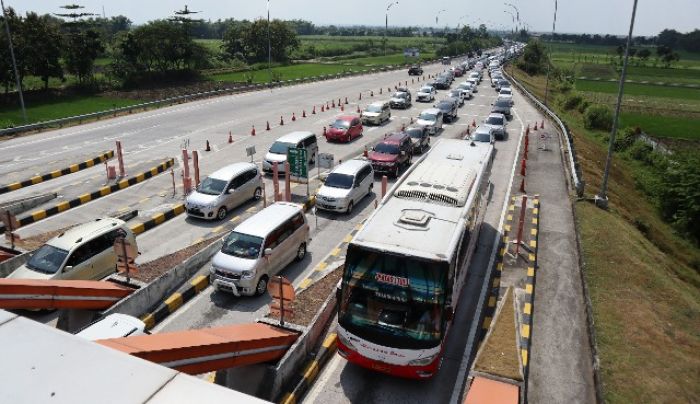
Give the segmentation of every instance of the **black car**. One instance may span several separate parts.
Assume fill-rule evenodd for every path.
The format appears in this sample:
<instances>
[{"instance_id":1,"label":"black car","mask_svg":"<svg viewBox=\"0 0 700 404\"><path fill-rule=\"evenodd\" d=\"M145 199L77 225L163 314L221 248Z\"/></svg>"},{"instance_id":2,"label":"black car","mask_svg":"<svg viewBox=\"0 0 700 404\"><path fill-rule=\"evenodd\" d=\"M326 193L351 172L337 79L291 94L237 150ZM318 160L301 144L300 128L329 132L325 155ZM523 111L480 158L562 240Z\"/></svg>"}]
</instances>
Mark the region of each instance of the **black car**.
<instances>
[{"instance_id":1,"label":"black car","mask_svg":"<svg viewBox=\"0 0 700 404\"><path fill-rule=\"evenodd\" d=\"M435 81L435 85L433 86L437 89L449 89L450 85L450 81L447 77L439 76Z\"/></svg>"},{"instance_id":2,"label":"black car","mask_svg":"<svg viewBox=\"0 0 700 404\"><path fill-rule=\"evenodd\" d=\"M457 117L458 113L458 108L456 100L452 98L448 98L440 101L434 107L440 110L443 114L443 122L450 122L454 121Z\"/></svg>"},{"instance_id":3,"label":"black car","mask_svg":"<svg viewBox=\"0 0 700 404\"><path fill-rule=\"evenodd\" d=\"M418 76L423 74L423 70L420 66L416 65L414 65L409 68L408 73L410 75L416 75Z\"/></svg>"},{"instance_id":4,"label":"black car","mask_svg":"<svg viewBox=\"0 0 700 404\"><path fill-rule=\"evenodd\" d=\"M427 127L419 125L413 125L405 129L405 131L411 138L414 153L422 153L430 147L430 135Z\"/></svg>"}]
</instances>

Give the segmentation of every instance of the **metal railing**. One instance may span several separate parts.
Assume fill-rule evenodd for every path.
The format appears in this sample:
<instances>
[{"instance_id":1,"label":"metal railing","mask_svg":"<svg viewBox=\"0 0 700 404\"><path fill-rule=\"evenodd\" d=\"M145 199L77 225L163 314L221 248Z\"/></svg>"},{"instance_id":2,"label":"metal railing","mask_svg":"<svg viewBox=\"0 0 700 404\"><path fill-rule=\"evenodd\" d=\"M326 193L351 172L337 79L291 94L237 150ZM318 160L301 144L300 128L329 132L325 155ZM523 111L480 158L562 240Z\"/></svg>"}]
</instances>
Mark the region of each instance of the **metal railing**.
<instances>
[{"instance_id":1,"label":"metal railing","mask_svg":"<svg viewBox=\"0 0 700 404\"><path fill-rule=\"evenodd\" d=\"M293 85L303 83L348 77L402 69L410 64L392 65L346 72L285 80L269 83L253 83L213 90L181 95L143 103L84 114L23 125L10 128L0 129L0 138L19 133L53 127L62 127L69 123L96 120L103 117L115 116L116 114L126 112L131 113L136 110L146 109L162 105L169 105L203 98L263 89ZM436 63L439 59L421 62L427 64Z\"/></svg>"},{"instance_id":2,"label":"metal railing","mask_svg":"<svg viewBox=\"0 0 700 404\"><path fill-rule=\"evenodd\" d=\"M519 82L513 77L507 74L503 68L503 73L525 94L536 107L544 113L557 124L566 141L566 154L568 154L568 164L573 186L578 197L582 197L584 194L585 182L582 178L580 166L576 157L573 139L566 125L557 115L541 102Z\"/></svg>"}]
</instances>

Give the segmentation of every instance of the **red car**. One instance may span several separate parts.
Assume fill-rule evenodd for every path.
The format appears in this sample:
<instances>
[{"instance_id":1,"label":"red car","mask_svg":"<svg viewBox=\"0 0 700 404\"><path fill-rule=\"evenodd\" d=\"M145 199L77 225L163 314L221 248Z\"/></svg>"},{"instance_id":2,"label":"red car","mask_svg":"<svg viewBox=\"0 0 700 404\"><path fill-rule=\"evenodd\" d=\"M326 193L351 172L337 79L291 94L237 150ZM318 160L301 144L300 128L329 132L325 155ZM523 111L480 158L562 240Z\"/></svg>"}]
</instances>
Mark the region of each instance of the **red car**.
<instances>
[{"instance_id":1,"label":"red car","mask_svg":"<svg viewBox=\"0 0 700 404\"><path fill-rule=\"evenodd\" d=\"M326 132L325 136L328 141L351 142L355 138L363 135L363 126L359 117L352 115L338 116Z\"/></svg>"},{"instance_id":2,"label":"red car","mask_svg":"<svg viewBox=\"0 0 700 404\"><path fill-rule=\"evenodd\" d=\"M413 150L413 144L409 135L404 132L389 133L385 138L372 149L368 156L375 173L388 173L394 177L398 177L401 169L409 166L411 162Z\"/></svg>"}]
</instances>

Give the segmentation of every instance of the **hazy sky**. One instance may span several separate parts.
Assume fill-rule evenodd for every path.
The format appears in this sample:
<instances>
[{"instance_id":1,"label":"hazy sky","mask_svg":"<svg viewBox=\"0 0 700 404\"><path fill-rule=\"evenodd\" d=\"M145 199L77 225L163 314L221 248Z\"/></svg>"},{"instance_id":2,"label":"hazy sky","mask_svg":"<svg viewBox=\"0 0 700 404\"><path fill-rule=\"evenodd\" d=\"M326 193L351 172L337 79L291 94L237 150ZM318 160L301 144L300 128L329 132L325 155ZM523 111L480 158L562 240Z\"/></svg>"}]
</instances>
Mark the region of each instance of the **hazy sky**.
<instances>
[{"instance_id":1,"label":"hazy sky","mask_svg":"<svg viewBox=\"0 0 700 404\"><path fill-rule=\"evenodd\" d=\"M215 20L221 18L252 19L266 15L266 0L231 1L213 0L54 0L5 0L6 7L10 6L23 13L29 10L44 13L58 12L60 4L77 3L85 6L87 11L102 14L103 6L107 16L123 14L136 23L168 17L185 4L192 10L202 11L200 18ZM404 25L435 26L435 18L440 9L439 26L455 27L458 23L476 25L478 18L489 27L500 26L512 27L511 16L503 11L513 9L498 0L399 0L399 4L392 7L389 16L389 25ZM356 25L383 25L388 0L270 0L272 18L309 20L316 24ZM556 32L627 34L633 0L558 0ZM684 32L700 27L700 0L639 0L634 35L654 35L666 28L671 28ZM533 31L551 31L555 0L505 0L519 8L521 21L527 23Z\"/></svg>"}]
</instances>

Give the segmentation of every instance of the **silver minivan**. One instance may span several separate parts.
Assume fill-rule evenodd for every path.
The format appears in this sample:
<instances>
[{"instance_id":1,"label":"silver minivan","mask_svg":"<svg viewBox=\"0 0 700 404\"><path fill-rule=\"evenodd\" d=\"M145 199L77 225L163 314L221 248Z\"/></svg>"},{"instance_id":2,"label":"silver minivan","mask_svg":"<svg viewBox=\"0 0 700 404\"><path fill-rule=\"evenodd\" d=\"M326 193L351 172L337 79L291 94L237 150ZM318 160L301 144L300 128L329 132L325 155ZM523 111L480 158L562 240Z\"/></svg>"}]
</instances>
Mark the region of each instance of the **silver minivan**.
<instances>
[{"instance_id":1,"label":"silver minivan","mask_svg":"<svg viewBox=\"0 0 700 404\"><path fill-rule=\"evenodd\" d=\"M307 131L296 131L285 135L277 139L271 146L262 163L263 172L272 173L274 163L278 162L278 172L282 174L285 170L284 162L287 162L287 153L290 148L302 148L306 150L308 162L311 165L315 164L315 160L318 153L318 147L317 138L314 133Z\"/></svg>"},{"instance_id":2,"label":"silver minivan","mask_svg":"<svg viewBox=\"0 0 700 404\"><path fill-rule=\"evenodd\" d=\"M210 273L210 283L218 290L229 292L237 296L256 296L265 293L269 279L295 260L300 261L304 259L309 239L309 228L301 206L294 203L278 202L264 209L243 222L224 238L222 248L213 258Z\"/></svg>"},{"instance_id":3,"label":"silver minivan","mask_svg":"<svg viewBox=\"0 0 700 404\"><path fill-rule=\"evenodd\" d=\"M242 162L229 165L216 171L204 179L196 189L187 198L185 204L186 211L189 216L210 220L214 219L223 220L231 210L251 199L259 200L262 196L262 178L255 163Z\"/></svg>"},{"instance_id":4,"label":"silver minivan","mask_svg":"<svg viewBox=\"0 0 700 404\"><path fill-rule=\"evenodd\" d=\"M316 194L316 204L317 208L330 211L351 213L356 204L372 192L374 177L374 172L371 164L365 160L354 159L346 161L333 169L326 178L323 185Z\"/></svg>"}]
</instances>

